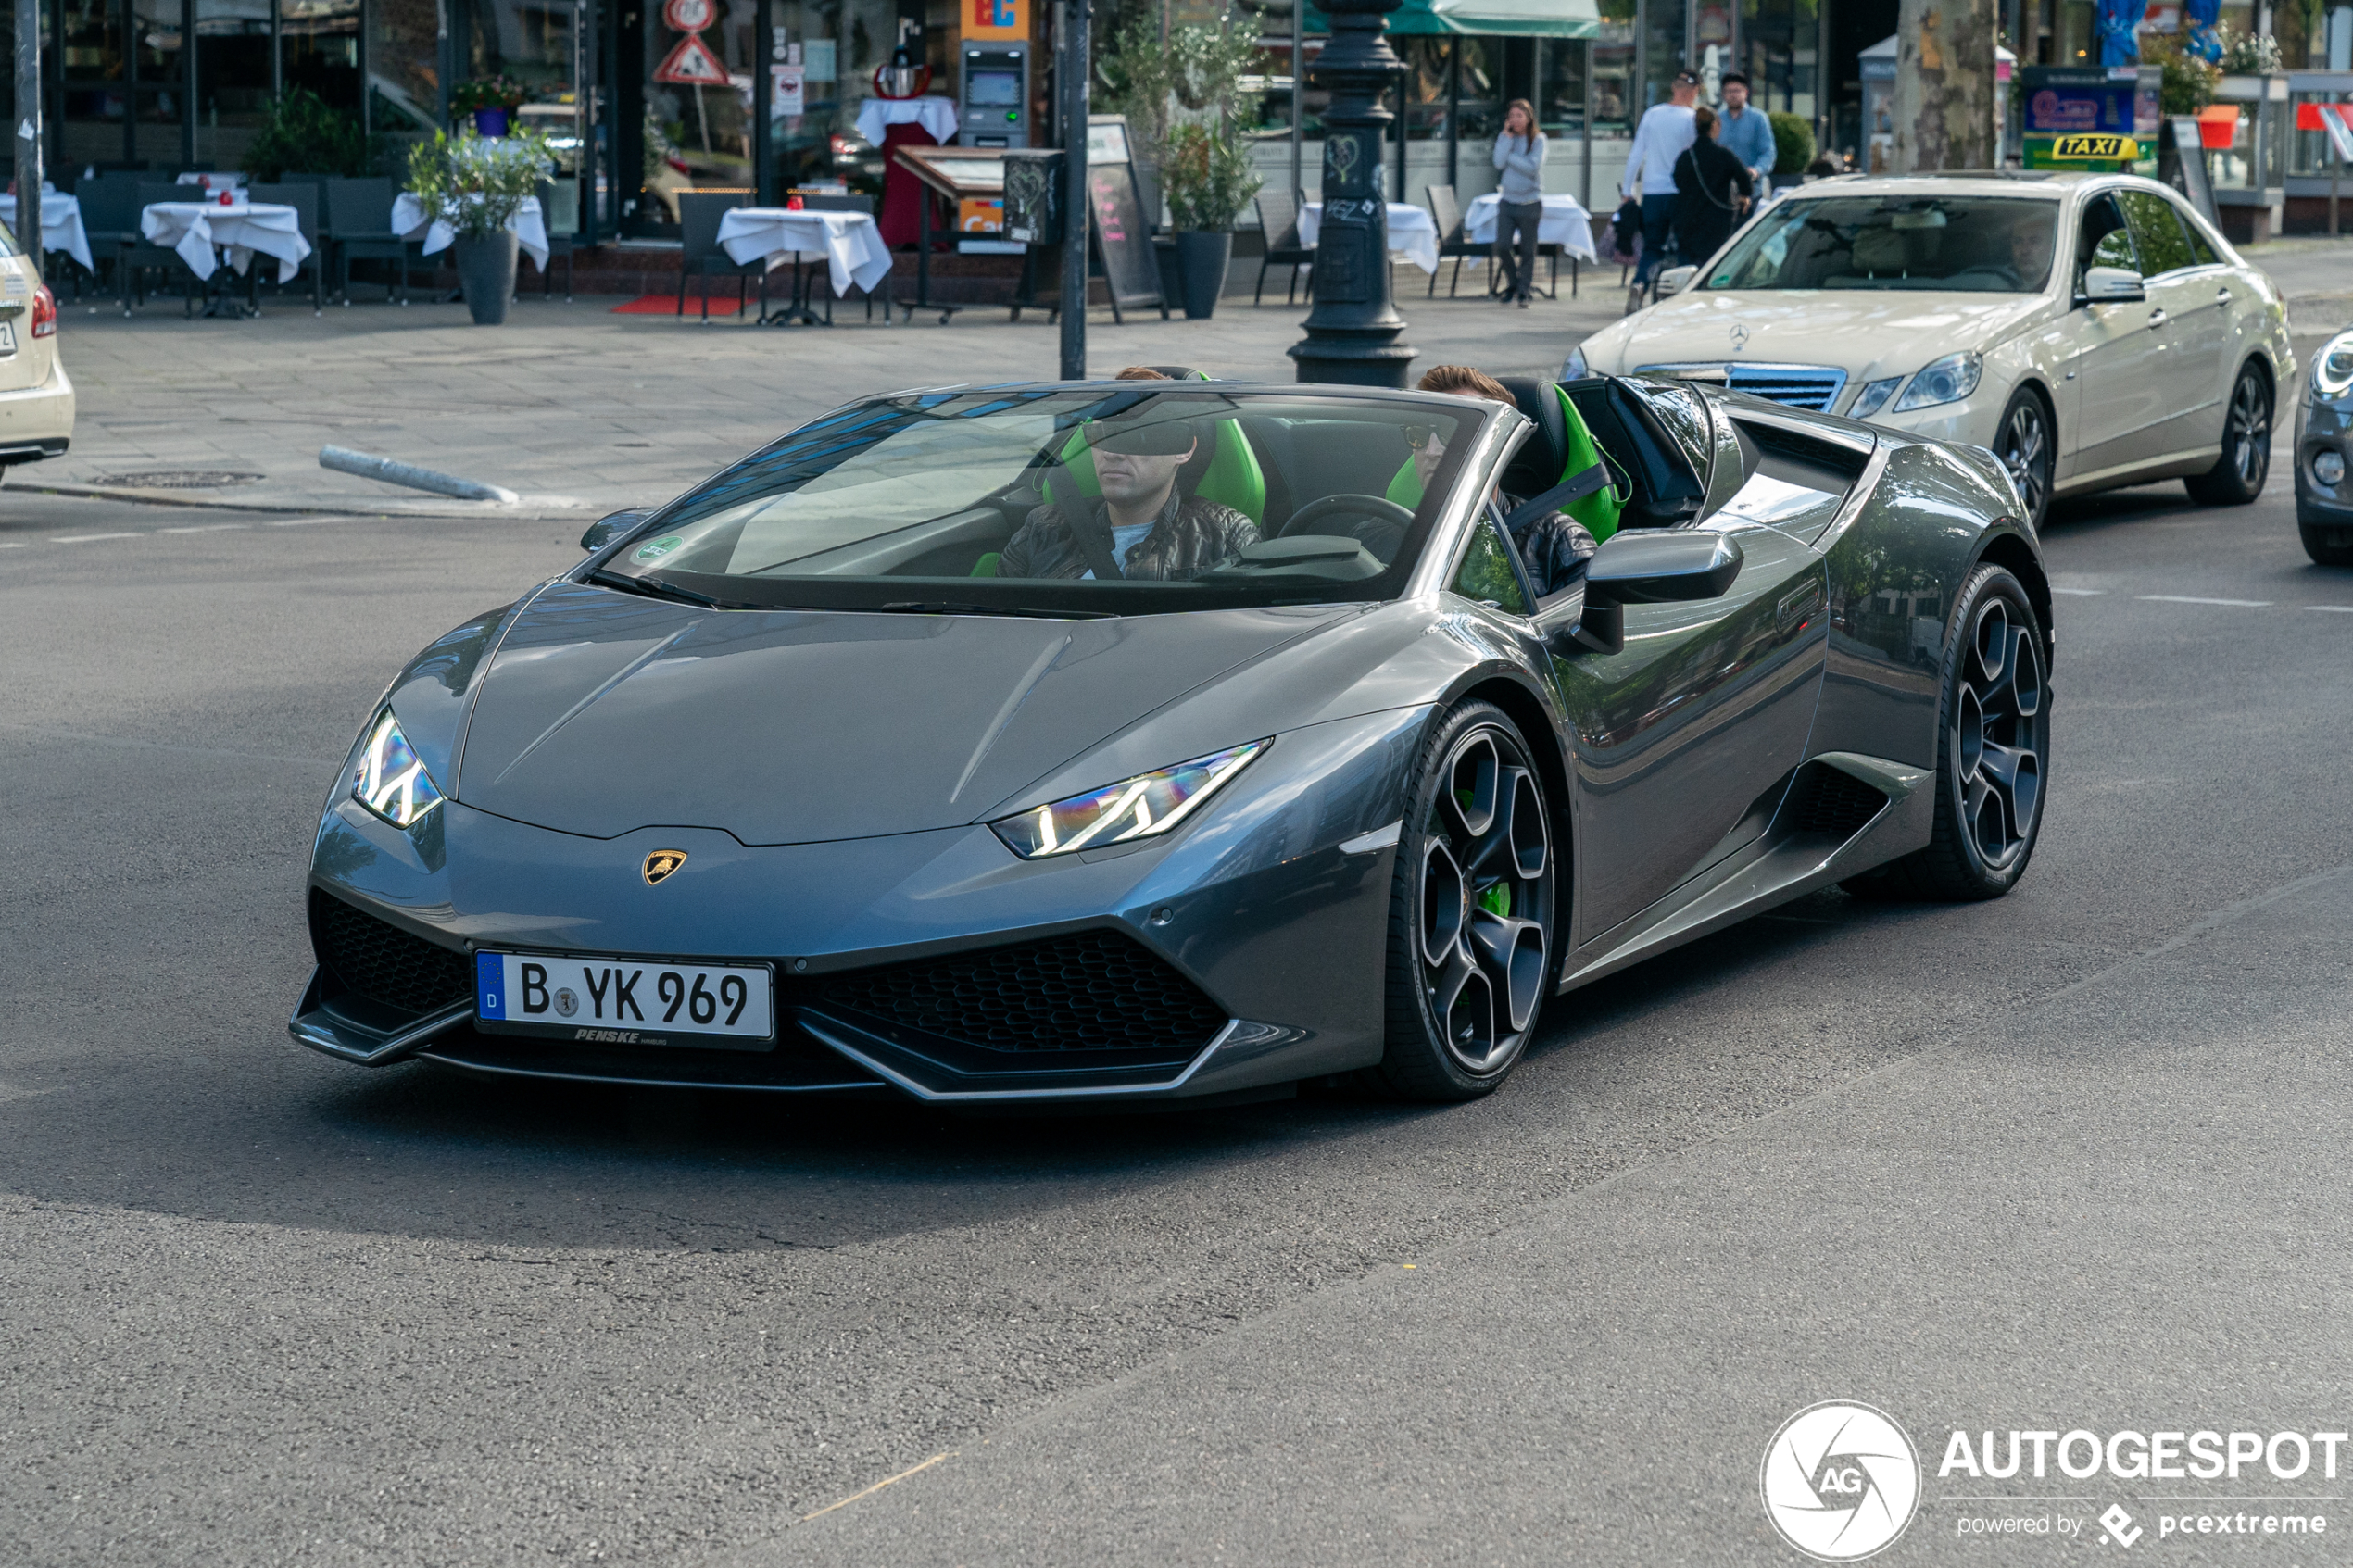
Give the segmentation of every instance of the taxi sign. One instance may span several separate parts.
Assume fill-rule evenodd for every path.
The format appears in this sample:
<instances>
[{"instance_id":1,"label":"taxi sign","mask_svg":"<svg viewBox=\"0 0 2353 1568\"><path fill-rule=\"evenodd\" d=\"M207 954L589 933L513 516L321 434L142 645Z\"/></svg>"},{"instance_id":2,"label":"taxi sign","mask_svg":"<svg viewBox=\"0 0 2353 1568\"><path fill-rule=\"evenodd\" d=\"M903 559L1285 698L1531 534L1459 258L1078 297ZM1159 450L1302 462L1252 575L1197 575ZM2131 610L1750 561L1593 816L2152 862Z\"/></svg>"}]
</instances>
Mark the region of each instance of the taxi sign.
<instances>
[{"instance_id":1,"label":"taxi sign","mask_svg":"<svg viewBox=\"0 0 2353 1568\"><path fill-rule=\"evenodd\" d=\"M2131 136L2102 133L2060 134L2054 139L2048 157L2057 160L2112 161L2139 159L2141 154L2137 140Z\"/></svg>"}]
</instances>

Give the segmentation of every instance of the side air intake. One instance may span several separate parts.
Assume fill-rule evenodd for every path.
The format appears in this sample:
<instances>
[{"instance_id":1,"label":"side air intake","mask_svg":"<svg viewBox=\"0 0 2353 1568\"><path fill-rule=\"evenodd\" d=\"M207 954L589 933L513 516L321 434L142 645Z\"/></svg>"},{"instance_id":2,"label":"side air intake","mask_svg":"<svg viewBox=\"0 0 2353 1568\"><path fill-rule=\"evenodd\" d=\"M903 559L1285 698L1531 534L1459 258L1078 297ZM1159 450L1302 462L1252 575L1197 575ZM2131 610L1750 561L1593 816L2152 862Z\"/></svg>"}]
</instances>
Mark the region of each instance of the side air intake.
<instances>
[{"instance_id":1,"label":"side air intake","mask_svg":"<svg viewBox=\"0 0 2353 1568\"><path fill-rule=\"evenodd\" d=\"M1825 763L1814 762L1803 768L1781 811L1780 836L1818 838L1842 843L1861 832L1890 803L1887 795L1843 771Z\"/></svg>"}]
</instances>

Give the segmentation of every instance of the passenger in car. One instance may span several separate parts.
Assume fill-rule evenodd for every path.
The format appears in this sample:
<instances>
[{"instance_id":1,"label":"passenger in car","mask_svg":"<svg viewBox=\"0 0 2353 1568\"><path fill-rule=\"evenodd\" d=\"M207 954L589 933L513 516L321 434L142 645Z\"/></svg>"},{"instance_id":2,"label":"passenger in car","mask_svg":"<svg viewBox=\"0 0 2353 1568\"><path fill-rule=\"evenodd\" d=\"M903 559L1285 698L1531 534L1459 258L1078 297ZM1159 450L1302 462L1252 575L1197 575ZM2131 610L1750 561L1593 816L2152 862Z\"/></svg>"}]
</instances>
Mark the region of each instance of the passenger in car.
<instances>
[{"instance_id":1,"label":"passenger in car","mask_svg":"<svg viewBox=\"0 0 2353 1568\"><path fill-rule=\"evenodd\" d=\"M1098 495L1051 500L1033 509L1004 547L995 574L1007 578L1187 581L1231 561L1260 537L1254 523L1238 510L1184 493L1181 471L1202 448L1200 432L1191 420L1153 417L1153 399L1130 411L1129 417L1092 421L1083 427ZM1120 380L1169 380L1164 375L1137 366L1121 373ZM1063 481L1073 490L1080 488L1074 474Z\"/></svg>"},{"instance_id":2,"label":"passenger in car","mask_svg":"<svg viewBox=\"0 0 2353 1568\"><path fill-rule=\"evenodd\" d=\"M1540 599L1574 583L1598 546L1592 533L1561 512L1554 509L1521 522L1510 533ZM1508 390L1485 372L1466 366L1436 366L1425 373L1418 383L1419 390L1478 397L1516 408L1517 404ZM1429 484L1447 448L1433 429L1425 427L1409 434L1416 471L1425 488ZM1520 500L1497 489L1493 496L1507 518Z\"/></svg>"}]
</instances>

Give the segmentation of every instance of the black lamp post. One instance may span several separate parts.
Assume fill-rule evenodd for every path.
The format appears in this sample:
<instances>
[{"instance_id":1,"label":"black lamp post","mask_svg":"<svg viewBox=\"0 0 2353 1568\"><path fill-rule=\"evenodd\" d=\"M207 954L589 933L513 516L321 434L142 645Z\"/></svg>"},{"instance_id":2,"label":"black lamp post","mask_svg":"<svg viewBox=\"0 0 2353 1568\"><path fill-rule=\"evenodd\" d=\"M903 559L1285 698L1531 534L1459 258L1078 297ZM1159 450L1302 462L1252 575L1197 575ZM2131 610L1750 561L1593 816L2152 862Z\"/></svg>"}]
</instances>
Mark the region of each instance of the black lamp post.
<instances>
[{"instance_id":1,"label":"black lamp post","mask_svg":"<svg viewBox=\"0 0 2353 1568\"><path fill-rule=\"evenodd\" d=\"M1396 312L1391 297L1381 154L1390 114L1382 100L1402 65L1384 40L1385 18L1402 0L1325 0L1333 35L1314 68L1314 80L1332 94L1325 120L1321 219L1314 270L1315 302L1304 322L1307 336L1290 347L1299 380L1403 388L1415 350L1394 341L1407 324Z\"/></svg>"}]
</instances>

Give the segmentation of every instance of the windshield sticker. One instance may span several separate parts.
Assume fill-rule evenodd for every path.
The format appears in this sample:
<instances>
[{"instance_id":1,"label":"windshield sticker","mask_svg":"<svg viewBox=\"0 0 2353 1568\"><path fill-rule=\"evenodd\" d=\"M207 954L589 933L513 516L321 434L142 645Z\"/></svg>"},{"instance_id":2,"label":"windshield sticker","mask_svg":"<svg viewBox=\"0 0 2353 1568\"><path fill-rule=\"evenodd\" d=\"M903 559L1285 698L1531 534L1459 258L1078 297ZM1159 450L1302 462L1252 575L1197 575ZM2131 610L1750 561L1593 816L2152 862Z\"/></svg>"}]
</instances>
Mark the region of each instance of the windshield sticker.
<instances>
[{"instance_id":1,"label":"windshield sticker","mask_svg":"<svg viewBox=\"0 0 2353 1568\"><path fill-rule=\"evenodd\" d=\"M682 536L673 534L650 541L639 546L634 553L634 559L642 562L650 562L659 559L678 547L683 541Z\"/></svg>"}]
</instances>

